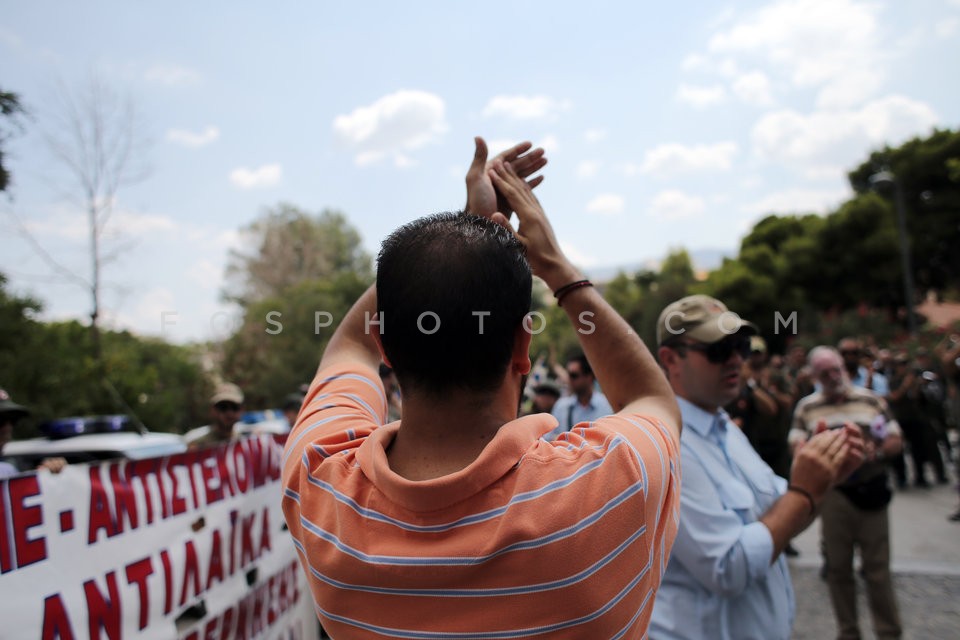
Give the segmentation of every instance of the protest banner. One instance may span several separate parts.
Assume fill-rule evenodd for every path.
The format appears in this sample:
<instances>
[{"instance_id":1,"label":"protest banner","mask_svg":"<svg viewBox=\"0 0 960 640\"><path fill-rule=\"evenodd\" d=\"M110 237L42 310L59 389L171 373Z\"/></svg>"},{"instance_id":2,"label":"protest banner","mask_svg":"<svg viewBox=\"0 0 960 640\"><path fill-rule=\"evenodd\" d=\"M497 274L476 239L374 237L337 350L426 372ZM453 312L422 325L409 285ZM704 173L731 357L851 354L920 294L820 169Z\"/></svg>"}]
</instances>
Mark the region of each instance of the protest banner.
<instances>
[{"instance_id":1,"label":"protest banner","mask_svg":"<svg viewBox=\"0 0 960 640\"><path fill-rule=\"evenodd\" d=\"M41 470L0 481L0 614L4 620L0 638L32 638L72 640L155 638L159 640L300 639L317 638L318 628L310 594L280 508L280 461L283 443L268 434L213 448L145 460L114 459L95 464L70 465L57 475Z\"/></svg>"}]
</instances>

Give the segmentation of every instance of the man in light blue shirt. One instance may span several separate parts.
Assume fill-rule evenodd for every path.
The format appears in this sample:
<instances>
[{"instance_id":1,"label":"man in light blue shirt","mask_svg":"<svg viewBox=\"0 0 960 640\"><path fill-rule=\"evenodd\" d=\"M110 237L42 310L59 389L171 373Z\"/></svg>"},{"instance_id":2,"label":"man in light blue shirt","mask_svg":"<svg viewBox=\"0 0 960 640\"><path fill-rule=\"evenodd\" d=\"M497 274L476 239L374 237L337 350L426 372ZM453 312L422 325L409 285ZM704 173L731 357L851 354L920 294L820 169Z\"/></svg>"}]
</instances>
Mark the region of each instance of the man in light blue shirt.
<instances>
[{"instance_id":1,"label":"man in light blue shirt","mask_svg":"<svg viewBox=\"0 0 960 640\"><path fill-rule=\"evenodd\" d=\"M559 425L543 437L551 441L562 433L569 431L577 424L584 422L591 422L614 413L613 409L604 395L596 390L596 382L594 374L585 356L581 354L568 360L566 368L571 394L560 398L555 404L551 413L558 421Z\"/></svg>"},{"instance_id":2,"label":"man in light blue shirt","mask_svg":"<svg viewBox=\"0 0 960 640\"><path fill-rule=\"evenodd\" d=\"M773 473L722 409L739 394L741 367L750 350L749 336L757 333L757 328L730 311L718 300L699 294L675 302L662 311L657 328L658 358L679 401L684 427L681 438L681 510L678 535L655 603L649 635L650 639L789 639L794 618L795 602L788 566L782 552L792 537L808 526L816 516L816 508L829 489L859 465L864 452L859 430L852 426L820 433L797 452L789 483Z\"/></svg>"},{"instance_id":3,"label":"man in light blue shirt","mask_svg":"<svg viewBox=\"0 0 960 640\"><path fill-rule=\"evenodd\" d=\"M867 389L884 398L890 393L888 379L881 373L868 368L862 365L863 349L860 341L855 338L846 337L839 341L837 348L843 358L843 364L853 386Z\"/></svg>"}]
</instances>

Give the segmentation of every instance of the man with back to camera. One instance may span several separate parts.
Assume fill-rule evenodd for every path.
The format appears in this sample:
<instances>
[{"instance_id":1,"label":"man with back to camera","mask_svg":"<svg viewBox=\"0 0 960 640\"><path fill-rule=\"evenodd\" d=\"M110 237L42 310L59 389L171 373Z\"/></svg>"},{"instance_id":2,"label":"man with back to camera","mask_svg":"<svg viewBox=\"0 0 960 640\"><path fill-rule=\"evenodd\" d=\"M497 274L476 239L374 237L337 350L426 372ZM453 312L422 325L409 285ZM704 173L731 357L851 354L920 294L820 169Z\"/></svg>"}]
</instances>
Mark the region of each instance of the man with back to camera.
<instances>
[{"instance_id":1,"label":"man with back to camera","mask_svg":"<svg viewBox=\"0 0 960 640\"><path fill-rule=\"evenodd\" d=\"M679 532L653 610L650 639L786 640L790 637L795 611L794 595L784 551L792 537L804 530L815 517L817 508L832 485L852 472L861 462L863 446L859 430L853 425L818 435L797 452L788 482L774 474L722 408L738 396L743 362L750 352L750 336L756 333L756 327L729 310L719 300L703 295L691 295L666 306L657 322L658 359L678 399L683 420L681 451L683 474Z\"/></svg>"},{"instance_id":2,"label":"man with back to camera","mask_svg":"<svg viewBox=\"0 0 960 640\"><path fill-rule=\"evenodd\" d=\"M481 138L467 178L469 209L476 214L439 214L404 225L384 241L378 260L377 283L357 301L331 338L297 424L287 442L283 461L284 511L324 627L334 637L642 638L647 630L653 598L675 534L679 493L679 417L674 397L642 341L563 256L545 214L524 179L542 166L542 151L521 143L488 163ZM531 268L557 295L618 414L576 427L552 443L541 438L557 424L548 413L516 418L524 377L529 371ZM399 378L405 404L400 422L384 426L386 403L377 373L382 356ZM508 223L499 196L517 213L520 228L514 233Z\"/></svg>"}]
</instances>

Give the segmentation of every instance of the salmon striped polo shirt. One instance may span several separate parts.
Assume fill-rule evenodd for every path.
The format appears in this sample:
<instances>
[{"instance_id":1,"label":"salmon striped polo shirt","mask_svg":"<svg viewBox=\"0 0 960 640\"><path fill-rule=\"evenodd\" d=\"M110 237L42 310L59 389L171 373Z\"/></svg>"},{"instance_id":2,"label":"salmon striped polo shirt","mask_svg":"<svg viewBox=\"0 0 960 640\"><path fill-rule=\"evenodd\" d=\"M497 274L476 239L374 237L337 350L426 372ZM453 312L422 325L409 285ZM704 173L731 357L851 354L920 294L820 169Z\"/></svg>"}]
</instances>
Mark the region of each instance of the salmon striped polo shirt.
<instances>
[{"instance_id":1,"label":"salmon striped polo shirt","mask_svg":"<svg viewBox=\"0 0 960 640\"><path fill-rule=\"evenodd\" d=\"M318 372L283 453L283 510L324 627L333 638L488 639L531 638L644 638L657 592L678 526L680 486L679 452L664 424L639 415L604 417L591 424L583 423L551 443L539 438L558 424L550 414L527 416L505 424L473 463L456 473L425 481L409 481L390 470L386 452L401 422L383 425L388 407L377 371L340 365Z\"/></svg>"}]
</instances>

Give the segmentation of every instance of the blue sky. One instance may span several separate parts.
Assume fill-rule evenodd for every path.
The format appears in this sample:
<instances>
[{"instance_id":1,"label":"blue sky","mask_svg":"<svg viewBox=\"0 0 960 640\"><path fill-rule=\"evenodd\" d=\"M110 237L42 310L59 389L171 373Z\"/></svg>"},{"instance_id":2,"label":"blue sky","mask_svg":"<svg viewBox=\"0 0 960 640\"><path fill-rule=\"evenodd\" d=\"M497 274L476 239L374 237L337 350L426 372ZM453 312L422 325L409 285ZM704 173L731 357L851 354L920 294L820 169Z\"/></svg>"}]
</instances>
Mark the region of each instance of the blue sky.
<instances>
[{"instance_id":1,"label":"blue sky","mask_svg":"<svg viewBox=\"0 0 960 640\"><path fill-rule=\"evenodd\" d=\"M17 92L31 112L22 134L6 143L14 184L0 204L0 266L13 291L42 299L46 318L85 317L90 307L85 291L51 269L19 229L23 228L63 267L86 277L88 261L83 213L69 198L68 180L43 141L55 127L57 87L82 88L92 75L136 103L149 172L144 180L119 190L106 249L124 249L105 267L104 305L107 325L180 342L221 337L230 326L220 296L227 251L240 243L237 231L268 207L284 201L315 212L328 207L344 211L372 254L392 228L419 215L463 206L463 176L472 153L472 135L484 135L495 151L524 138L546 147L550 161L538 194L571 258L588 270L660 259L673 247L735 251L740 239L755 221L769 212L828 211L850 195L844 174L875 148L960 124L960 87L955 78L960 52L960 0L875 1L843 0L785 0L774 2L494 2L232 3L30 2L7 6L0 27L0 88Z\"/></svg>"}]
</instances>

